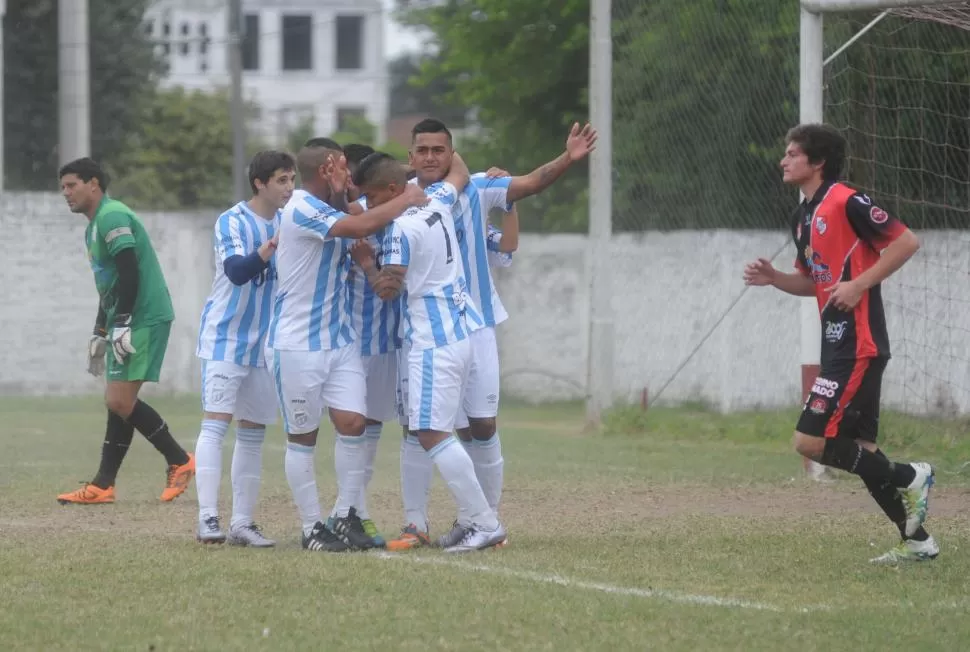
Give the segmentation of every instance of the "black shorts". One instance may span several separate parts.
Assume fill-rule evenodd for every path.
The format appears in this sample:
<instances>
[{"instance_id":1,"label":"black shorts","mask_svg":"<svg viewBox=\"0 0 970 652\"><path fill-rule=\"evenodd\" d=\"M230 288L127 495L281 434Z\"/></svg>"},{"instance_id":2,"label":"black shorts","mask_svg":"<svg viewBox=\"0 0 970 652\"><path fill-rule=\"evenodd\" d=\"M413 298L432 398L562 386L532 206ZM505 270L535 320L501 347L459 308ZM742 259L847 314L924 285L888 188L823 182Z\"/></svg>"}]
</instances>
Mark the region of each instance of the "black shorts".
<instances>
[{"instance_id":1,"label":"black shorts","mask_svg":"<svg viewBox=\"0 0 970 652\"><path fill-rule=\"evenodd\" d=\"M839 360L824 365L814 383L796 427L798 432L814 436L829 438L839 436L845 436L875 442L877 438L880 406L882 376L888 362L887 358L863 358L859 359Z\"/></svg>"}]
</instances>

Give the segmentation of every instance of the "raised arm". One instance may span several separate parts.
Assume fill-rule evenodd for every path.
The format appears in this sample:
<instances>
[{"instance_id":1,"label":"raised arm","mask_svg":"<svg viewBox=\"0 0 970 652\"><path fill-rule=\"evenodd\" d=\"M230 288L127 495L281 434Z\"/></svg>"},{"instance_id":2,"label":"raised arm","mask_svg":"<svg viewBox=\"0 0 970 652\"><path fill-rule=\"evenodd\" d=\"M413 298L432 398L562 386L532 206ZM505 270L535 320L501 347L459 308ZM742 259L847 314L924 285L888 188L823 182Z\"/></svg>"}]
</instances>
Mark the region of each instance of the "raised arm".
<instances>
[{"instance_id":1,"label":"raised arm","mask_svg":"<svg viewBox=\"0 0 970 652\"><path fill-rule=\"evenodd\" d=\"M588 122L580 131L579 124L575 123L571 129L566 141L565 151L556 158L526 175L512 178L508 190L507 201L511 203L541 192L547 188L554 182L568 169L571 164L584 158L595 149L597 133Z\"/></svg>"},{"instance_id":2,"label":"raised arm","mask_svg":"<svg viewBox=\"0 0 970 652\"><path fill-rule=\"evenodd\" d=\"M328 232L328 236L352 239L359 239L375 233L387 225L410 207L424 206L430 201L423 191L414 184L408 184L404 192L400 195L382 205L358 214L346 215L331 226Z\"/></svg>"}]
</instances>

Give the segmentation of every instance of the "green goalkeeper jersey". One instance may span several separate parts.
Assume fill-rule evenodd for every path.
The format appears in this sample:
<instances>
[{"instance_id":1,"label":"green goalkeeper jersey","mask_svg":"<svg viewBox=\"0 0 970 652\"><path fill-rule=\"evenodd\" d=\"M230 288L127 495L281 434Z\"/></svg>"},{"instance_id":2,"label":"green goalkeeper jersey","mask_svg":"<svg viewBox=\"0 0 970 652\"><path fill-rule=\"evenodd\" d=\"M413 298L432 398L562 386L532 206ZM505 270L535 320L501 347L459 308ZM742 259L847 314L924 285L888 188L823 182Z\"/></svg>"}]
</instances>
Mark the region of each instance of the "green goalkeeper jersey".
<instances>
[{"instance_id":1,"label":"green goalkeeper jersey","mask_svg":"<svg viewBox=\"0 0 970 652\"><path fill-rule=\"evenodd\" d=\"M85 232L87 250L101 304L107 316L107 326L111 326L117 301L116 288L118 277L114 257L121 251L128 248L134 248L138 266L138 291L131 317L131 327L136 328L174 321L174 312L169 291L149 236L143 225L131 209L124 204L105 195Z\"/></svg>"}]
</instances>

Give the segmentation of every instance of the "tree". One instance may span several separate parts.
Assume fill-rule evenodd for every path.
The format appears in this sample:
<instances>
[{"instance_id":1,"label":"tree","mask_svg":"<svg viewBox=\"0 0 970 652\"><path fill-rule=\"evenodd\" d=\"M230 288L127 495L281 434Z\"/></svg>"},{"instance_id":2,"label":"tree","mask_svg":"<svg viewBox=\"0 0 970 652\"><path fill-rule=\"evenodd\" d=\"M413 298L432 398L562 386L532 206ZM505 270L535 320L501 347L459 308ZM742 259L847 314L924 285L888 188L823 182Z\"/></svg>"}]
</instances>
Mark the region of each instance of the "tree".
<instances>
[{"instance_id":1,"label":"tree","mask_svg":"<svg viewBox=\"0 0 970 652\"><path fill-rule=\"evenodd\" d=\"M4 25L4 148L7 187L31 190L56 189L58 121L58 53L57 4L55 0L8 0ZM107 163L118 156L128 134L134 129L144 101L150 99L162 68L142 28L144 12L151 0L89 0L92 156Z\"/></svg>"},{"instance_id":2,"label":"tree","mask_svg":"<svg viewBox=\"0 0 970 652\"><path fill-rule=\"evenodd\" d=\"M362 116L349 116L343 130L332 133L329 137L341 145L347 145L353 143L368 145L375 149L389 154L402 161L407 161L408 154L407 149L394 142L390 141L380 144L376 142L377 128Z\"/></svg>"},{"instance_id":3,"label":"tree","mask_svg":"<svg viewBox=\"0 0 970 652\"><path fill-rule=\"evenodd\" d=\"M139 128L129 133L119 158L105 162L113 178L111 192L136 208L163 209L224 208L232 202L232 138L228 93L224 89L216 92L188 91L177 87L156 92L149 103L143 105L137 117ZM248 148L253 151L259 148L255 142Z\"/></svg>"},{"instance_id":4,"label":"tree","mask_svg":"<svg viewBox=\"0 0 970 652\"><path fill-rule=\"evenodd\" d=\"M798 4L781 5L771 0L657 0L639 4L614 26L614 79L623 83L614 83L614 225L615 229L783 227L795 195L781 183L778 168L785 132L797 122Z\"/></svg>"},{"instance_id":5,"label":"tree","mask_svg":"<svg viewBox=\"0 0 970 652\"><path fill-rule=\"evenodd\" d=\"M481 170L493 165L504 167L514 174L525 174L561 153L571 123L587 121L588 51L589 0L483 0L473 3L450 0L444 5L405 11L401 19L409 24L428 28L436 40L439 55L423 59L417 83L429 84L442 79L454 80L445 100L462 108L475 108L485 134L462 140L461 151L473 169ZM586 223L585 194L587 166L577 165L551 189L519 205L523 229L562 230L583 230Z\"/></svg>"},{"instance_id":6,"label":"tree","mask_svg":"<svg viewBox=\"0 0 970 652\"><path fill-rule=\"evenodd\" d=\"M433 65L438 56L405 54L389 62L388 69L391 84L390 93L390 101L391 117L418 114L433 115L451 125L460 126L465 124L465 107L448 99L453 87L450 78L443 76L434 77L420 76L423 61L428 60Z\"/></svg>"}]
</instances>

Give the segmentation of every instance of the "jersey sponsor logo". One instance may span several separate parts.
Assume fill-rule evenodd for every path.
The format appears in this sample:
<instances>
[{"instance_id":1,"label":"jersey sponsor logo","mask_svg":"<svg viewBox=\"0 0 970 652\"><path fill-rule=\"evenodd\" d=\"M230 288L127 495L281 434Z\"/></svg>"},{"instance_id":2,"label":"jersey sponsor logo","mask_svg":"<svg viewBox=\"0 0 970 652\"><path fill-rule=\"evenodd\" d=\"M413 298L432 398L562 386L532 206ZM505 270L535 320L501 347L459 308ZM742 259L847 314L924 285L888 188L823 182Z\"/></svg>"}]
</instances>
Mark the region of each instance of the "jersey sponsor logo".
<instances>
[{"instance_id":1,"label":"jersey sponsor logo","mask_svg":"<svg viewBox=\"0 0 970 652\"><path fill-rule=\"evenodd\" d=\"M888 214L882 209L878 207L874 206L870 210L870 220L875 224L881 224L885 223L888 219Z\"/></svg>"},{"instance_id":2,"label":"jersey sponsor logo","mask_svg":"<svg viewBox=\"0 0 970 652\"><path fill-rule=\"evenodd\" d=\"M814 251L811 246L807 246L804 251L804 257L810 268L812 278L815 283L820 284L828 283L832 281L832 276L829 266L822 261L820 254Z\"/></svg>"},{"instance_id":3,"label":"jersey sponsor logo","mask_svg":"<svg viewBox=\"0 0 970 652\"><path fill-rule=\"evenodd\" d=\"M812 393L823 397L834 398L836 392L839 388L839 382L830 380L821 377L817 377L812 388Z\"/></svg>"},{"instance_id":4,"label":"jersey sponsor logo","mask_svg":"<svg viewBox=\"0 0 970 652\"><path fill-rule=\"evenodd\" d=\"M826 341L830 343L841 341L846 331L848 321L835 322L826 320L824 336Z\"/></svg>"}]
</instances>

